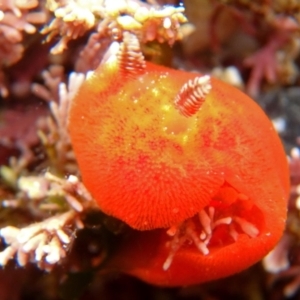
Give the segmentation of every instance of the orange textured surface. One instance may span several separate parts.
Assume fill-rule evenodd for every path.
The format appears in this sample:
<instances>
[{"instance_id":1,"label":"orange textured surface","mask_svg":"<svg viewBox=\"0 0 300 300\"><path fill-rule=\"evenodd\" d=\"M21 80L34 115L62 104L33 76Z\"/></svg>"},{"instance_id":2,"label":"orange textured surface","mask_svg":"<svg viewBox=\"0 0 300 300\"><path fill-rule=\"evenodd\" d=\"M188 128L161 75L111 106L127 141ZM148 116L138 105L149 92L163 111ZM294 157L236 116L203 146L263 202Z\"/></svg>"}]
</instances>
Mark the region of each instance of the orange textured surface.
<instances>
[{"instance_id":1,"label":"orange textured surface","mask_svg":"<svg viewBox=\"0 0 300 300\"><path fill-rule=\"evenodd\" d=\"M284 201L288 188L287 164L281 144L270 122L258 106L249 98L239 91L219 81L212 79L212 90L197 114L188 118L181 116L174 106L173 101L181 86L189 79L198 75L156 66L148 63L145 73L135 79L120 77L116 66L112 65L100 67L90 79L84 84L75 100L71 110L69 127L74 148L84 182L98 202L103 211L124 221L134 228L141 229L150 229L170 226L191 217L208 204L227 178L226 173L236 177L251 189L255 189L257 195L263 190L268 188L268 181L273 189L278 189L278 200L273 199L268 201Z\"/></svg>"},{"instance_id":2,"label":"orange textured surface","mask_svg":"<svg viewBox=\"0 0 300 300\"><path fill-rule=\"evenodd\" d=\"M229 212L253 224L259 231L259 235L252 238L240 230L238 239L234 241L222 228L215 231L209 246L210 255L202 255L194 246L185 244L176 253L170 268L164 271L162 266L170 250L168 243L170 239L165 229L134 233L124 239L117 254L108 264L109 268L123 271L151 283L169 286L191 284L218 278L238 272L256 262L275 246L284 229L286 217L286 202L289 191L289 181L286 157L279 139L271 123L255 102L238 90L215 79L211 79L212 88L198 112L190 117L184 117L174 108L174 99L184 83L200 75L170 69L147 63L146 69L136 76L120 72L115 61L100 66L92 77L84 83L74 101L70 112L69 127L73 146L84 182L104 212L122 220L135 229L146 230L169 227L192 217L205 207L212 206L216 208L221 218L223 206Z\"/></svg>"}]
</instances>

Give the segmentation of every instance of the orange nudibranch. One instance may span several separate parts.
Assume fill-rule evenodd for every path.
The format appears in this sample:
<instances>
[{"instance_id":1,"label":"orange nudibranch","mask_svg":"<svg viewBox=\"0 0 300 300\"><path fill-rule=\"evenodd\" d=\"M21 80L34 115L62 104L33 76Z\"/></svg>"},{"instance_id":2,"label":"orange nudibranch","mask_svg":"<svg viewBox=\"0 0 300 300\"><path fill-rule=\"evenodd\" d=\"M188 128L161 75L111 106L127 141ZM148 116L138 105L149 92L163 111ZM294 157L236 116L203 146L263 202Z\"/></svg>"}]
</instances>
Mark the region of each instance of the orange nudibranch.
<instances>
[{"instance_id":1,"label":"orange nudibranch","mask_svg":"<svg viewBox=\"0 0 300 300\"><path fill-rule=\"evenodd\" d=\"M281 236L285 225L287 199L289 192L289 179L286 157L280 141L270 121L254 101L237 89L216 79L194 73L175 70L145 62L136 39L130 34L125 34L123 43L113 45L106 59L82 86L73 101L69 118L69 129L72 143L84 183L94 197L102 211L123 221L141 232L134 232L130 238L121 242L120 253L107 264L112 269L120 269L151 283L170 286L191 284L226 276L242 270L258 261L273 248Z\"/></svg>"}]
</instances>

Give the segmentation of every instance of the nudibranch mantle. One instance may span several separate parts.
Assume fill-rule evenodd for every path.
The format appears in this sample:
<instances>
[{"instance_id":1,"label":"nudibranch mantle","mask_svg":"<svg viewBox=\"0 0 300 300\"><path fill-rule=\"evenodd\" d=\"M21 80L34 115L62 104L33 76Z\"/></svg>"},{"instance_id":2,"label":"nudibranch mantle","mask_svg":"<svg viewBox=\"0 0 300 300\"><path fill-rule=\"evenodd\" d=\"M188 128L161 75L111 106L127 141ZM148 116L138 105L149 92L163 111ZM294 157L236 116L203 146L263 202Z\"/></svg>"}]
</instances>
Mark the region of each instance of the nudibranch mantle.
<instances>
[{"instance_id":1,"label":"nudibranch mantle","mask_svg":"<svg viewBox=\"0 0 300 300\"><path fill-rule=\"evenodd\" d=\"M143 230L170 228L165 236L175 237L166 250L162 244L161 269L154 272L172 272L172 268L184 263L186 250L177 250L190 239L208 260L222 247L227 249L243 240L243 247L249 242L257 247L245 262L223 274L230 274L257 261L271 249L279 239L285 226L286 214L286 202L289 192L289 181L287 163L283 148L271 123L255 102L240 91L216 79L194 73L175 70L145 62L137 43L129 34L124 36L124 41L119 47L113 46L113 51L82 86L72 103L69 119L69 131L84 183L105 213L120 219L133 228ZM151 282L157 283L145 270L152 267L146 265L144 272L142 266L127 272ZM177 279L171 282L161 279L164 285L176 285ZM200 281L196 279L183 281L187 284ZM134 255L135 249L123 251ZM208 279L219 277L207 275Z\"/></svg>"}]
</instances>

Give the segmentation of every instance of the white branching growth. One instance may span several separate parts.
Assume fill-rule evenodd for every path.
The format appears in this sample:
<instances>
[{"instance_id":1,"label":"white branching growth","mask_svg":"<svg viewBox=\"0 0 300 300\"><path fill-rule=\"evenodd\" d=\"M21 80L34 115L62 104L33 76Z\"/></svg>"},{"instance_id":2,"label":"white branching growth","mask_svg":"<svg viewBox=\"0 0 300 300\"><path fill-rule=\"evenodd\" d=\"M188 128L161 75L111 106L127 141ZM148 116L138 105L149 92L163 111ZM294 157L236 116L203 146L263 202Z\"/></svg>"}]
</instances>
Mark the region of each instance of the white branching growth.
<instances>
[{"instance_id":1,"label":"white branching growth","mask_svg":"<svg viewBox=\"0 0 300 300\"><path fill-rule=\"evenodd\" d=\"M69 76L68 86L62 80L62 75L57 68L52 67L49 71L44 72L45 83L48 89L38 84L33 85L33 93L49 102L51 112L51 116L45 119L38 133L43 145L45 146L48 157L52 165L62 173L76 173L77 168L67 128L68 115L71 101L79 88L83 82L85 78L84 74L72 72Z\"/></svg>"},{"instance_id":2,"label":"white branching growth","mask_svg":"<svg viewBox=\"0 0 300 300\"><path fill-rule=\"evenodd\" d=\"M48 34L47 40L51 40L54 36L59 35L62 37L59 43L52 49L52 53L55 54L60 52L66 49L67 44L70 40L75 39L81 36L89 30L95 26L96 20L94 14L102 7L99 5L95 6L91 1L51 1L47 1L47 5L50 11L53 11L55 17L49 25L45 27L42 31L43 34Z\"/></svg>"},{"instance_id":3,"label":"white branching growth","mask_svg":"<svg viewBox=\"0 0 300 300\"><path fill-rule=\"evenodd\" d=\"M5 227L0 230L0 235L7 246L0 254L0 265L5 266L9 260L15 258L20 266L24 266L30 262L36 263L38 267L45 270L50 270L65 257L70 246L75 237L73 232L84 227L81 218L81 213L94 206L91 196L76 176L71 175L66 179L62 179L47 172L43 177L21 177L19 180L19 188L23 193L27 195L27 200L41 200L50 199L54 197L62 197L69 206L69 211L55 215L40 222L29 225L20 229L13 226L9 226ZM49 202L40 205L40 209L50 211L60 210L63 208L58 204ZM3 201L3 205L10 206L11 201Z\"/></svg>"},{"instance_id":4,"label":"white branching growth","mask_svg":"<svg viewBox=\"0 0 300 300\"><path fill-rule=\"evenodd\" d=\"M59 99L60 99L58 104L54 101L50 101L50 107L52 114L54 120L57 126L57 132L59 136L59 141L64 141L64 143L70 143L69 135L67 131L67 123L70 105L70 104L76 93L79 88L83 82L85 78L84 74L79 74L74 72L70 74L69 79L68 86L64 83L59 83ZM58 145L57 153L59 153L64 148L62 145Z\"/></svg>"},{"instance_id":5,"label":"white branching growth","mask_svg":"<svg viewBox=\"0 0 300 300\"><path fill-rule=\"evenodd\" d=\"M48 172L43 175L35 176L20 176L16 183L17 194L18 202L16 199L2 200L2 206L7 207L16 207L17 202L20 206L30 201L30 208L42 211L61 211L66 201L70 208L78 212L82 212L85 206L90 207L92 198L89 193L79 179L73 175L68 176L67 179L62 179ZM60 198L64 199L62 203L56 200ZM82 202L85 203L83 206Z\"/></svg>"},{"instance_id":6,"label":"white branching growth","mask_svg":"<svg viewBox=\"0 0 300 300\"><path fill-rule=\"evenodd\" d=\"M17 62L22 58L25 48L23 40L25 34L34 34L37 30L36 26L45 23L47 20L47 15L41 7L38 11L39 1L34 0L24 1L19 1L7 0L5 1L0 1L0 68L9 66ZM4 71L0 70L0 95L3 97L7 97L9 93L8 84L6 80Z\"/></svg>"},{"instance_id":7,"label":"white branching growth","mask_svg":"<svg viewBox=\"0 0 300 300\"><path fill-rule=\"evenodd\" d=\"M4 227L0 231L0 235L8 246L0 254L0 265L5 266L11 258L16 257L19 265L24 267L28 262L33 262L37 264L39 268L46 270L51 270L55 264L61 261L66 256L66 252L73 239L72 235L69 234L75 230L77 225L74 221L78 220L80 225L80 220L74 211L70 211L65 213L28 226L21 229L11 226Z\"/></svg>"},{"instance_id":8,"label":"white branching growth","mask_svg":"<svg viewBox=\"0 0 300 300\"><path fill-rule=\"evenodd\" d=\"M43 127L39 131L39 135L47 153L50 172L39 175L29 173L23 164L21 168L14 168L19 164L17 159L14 165L7 166L0 168L0 175L16 191L14 199L6 199L2 200L2 206L8 208L22 207L27 209L29 214L43 221L19 229L12 226L5 227L0 230L0 234L7 247L0 254L0 265L5 266L10 259L16 258L19 265L23 266L30 262L35 262L40 269L50 270L65 257L68 249L74 238L74 231L83 227L80 215L88 209L95 206L89 193L79 179L75 175L70 175L65 178L59 177L52 174L74 174L77 169L67 128L68 115L71 101L85 78L84 74L70 73L68 85L62 82L58 72L51 71L44 75L47 79L49 90L36 86L35 92L49 101L51 113ZM52 77L53 73L57 76L58 80ZM56 214L49 218L49 213Z\"/></svg>"},{"instance_id":9,"label":"white branching growth","mask_svg":"<svg viewBox=\"0 0 300 300\"><path fill-rule=\"evenodd\" d=\"M58 65L50 65L48 69L43 71L41 75L44 82L44 85L36 83L32 83L32 92L38 96L40 98L48 102L53 101L59 102L59 84L64 81L64 69L62 66Z\"/></svg>"},{"instance_id":10,"label":"white branching growth","mask_svg":"<svg viewBox=\"0 0 300 300\"><path fill-rule=\"evenodd\" d=\"M187 21L183 13L184 7L174 7L170 6L164 7L159 6L155 7L137 0L120 0L114 1L108 0L92 1L94 0L83 1L79 0L67 1L60 1L48 0L47 5L48 9L53 12L55 17L51 23L42 30L42 34L48 34L47 40L51 40L55 36L59 35L62 39L51 49L52 53L59 53L67 48L67 44L70 40L75 39L83 35L90 30L97 31L101 37L109 36L113 40L117 40L121 39L124 31L129 31L137 35L142 42L157 40L160 42L167 42L172 44L180 37L179 28L181 24Z\"/></svg>"},{"instance_id":11,"label":"white branching growth","mask_svg":"<svg viewBox=\"0 0 300 300\"><path fill-rule=\"evenodd\" d=\"M69 205L71 209L72 209L80 213L84 211L84 208L91 207L94 205L92 198L87 190L79 179L75 175L71 175L65 180L53 175L50 173L45 173L45 179L47 179L51 187L48 191L48 196L63 196Z\"/></svg>"}]
</instances>

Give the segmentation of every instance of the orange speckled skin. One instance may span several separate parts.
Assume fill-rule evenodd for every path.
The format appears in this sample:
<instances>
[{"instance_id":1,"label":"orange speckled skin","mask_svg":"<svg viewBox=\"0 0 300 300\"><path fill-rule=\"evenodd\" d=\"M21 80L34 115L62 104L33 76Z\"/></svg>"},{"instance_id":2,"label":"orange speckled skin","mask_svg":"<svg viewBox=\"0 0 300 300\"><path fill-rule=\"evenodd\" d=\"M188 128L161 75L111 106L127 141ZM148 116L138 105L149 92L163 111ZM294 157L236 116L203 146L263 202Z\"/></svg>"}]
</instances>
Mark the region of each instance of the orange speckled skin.
<instances>
[{"instance_id":1,"label":"orange speckled skin","mask_svg":"<svg viewBox=\"0 0 300 300\"><path fill-rule=\"evenodd\" d=\"M272 202L275 210L281 211L282 223L285 218L285 202L288 191L288 175L286 158L279 140L271 123L257 105L248 97L236 89L212 78L212 89L199 112L194 116L187 118L182 116L174 107L173 101L180 88L187 80L200 75L165 68L148 63L145 72L134 78L119 73L116 63L107 63L96 70L95 75L84 83L73 103L70 114L69 127L72 142L85 185L89 189L103 211L124 221L134 228L147 229L166 227L176 224L192 216L206 206L225 181L238 181L247 187L248 191L243 194L254 192L259 206L272 208ZM275 189L277 197L273 198L261 196Z\"/></svg>"},{"instance_id":2,"label":"orange speckled skin","mask_svg":"<svg viewBox=\"0 0 300 300\"><path fill-rule=\"evenodd\" d=\"M84 183L105 213L121 219L132 227L139 230L165 228L190 218L210 203L213 197L224 194L226 184L232 186L238 192L249 197L249 203L254 204L258 212L252 217L260 232L258 237L252 238L242 233L236 242L224 247L215 247L208 256L200 254L195 246L185 246L179 249L169 269L164 271L162 266L170 250L165 246L169 238L163 229L146 232L135 232L121 243L120 250L108 264L109 268L123 271L155 284L170 286L191 284L218 278L235 273L258 261L277 243L285 226L286 214L286 202L289 192L289 179L286 157L279 139L271 123L255 102L238 90L216 79L211 79L212 88L200 110L194 115L188 118L181 116L174 106L174 99L184 83L199 75L170 69L147 63L146 69L136 76L121 72L116 61L110 61L98 68L93 76L84 83L73 102L70 113L69 128L72 142Z\"/></svg>"}]
</instances>

